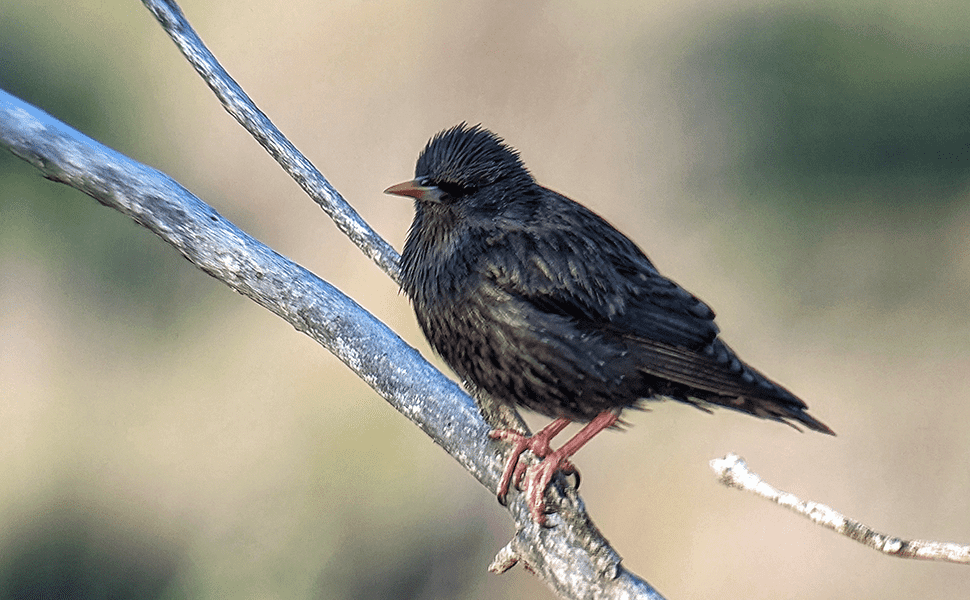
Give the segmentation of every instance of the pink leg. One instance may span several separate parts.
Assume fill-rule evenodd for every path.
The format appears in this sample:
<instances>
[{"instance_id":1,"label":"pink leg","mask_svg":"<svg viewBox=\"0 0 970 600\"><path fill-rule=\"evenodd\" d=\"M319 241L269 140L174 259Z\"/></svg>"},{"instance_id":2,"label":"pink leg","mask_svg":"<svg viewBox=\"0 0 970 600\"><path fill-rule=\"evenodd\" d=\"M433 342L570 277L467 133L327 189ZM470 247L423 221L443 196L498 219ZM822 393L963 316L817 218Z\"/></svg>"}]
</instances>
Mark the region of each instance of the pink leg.
<instances>
[{"instance_id":1,"label":"pink leg","mask_svg":"<svg viewBox=\"0 0 970 600\"><path fill-rule=\"evenodd\" d=\"M534 520L541 525L545 525L546 517L545 491L556 471L562 469L568 472L573 467L568 459L598 433L616 423L619 416L618 411L608 410L599 414L572 438L557 450L547 453L541 462L532 469L526 476L526 494L530 512Z\"/></svg>"},{"instance_id":2,"label":"pink leg","mask_svg":"<svg viewBox=\"0 0 970 600\"><path fill-rule=\"evenodd\" d=\"M513 482L518 487L525 470L526 463L520 461L521 454L527 450L531 450L538 458L543 458L551 453L550 441L572 422L568 419L563 417L555 420L531 437L509 429L501 429L490 432L488 437L498 440L511 441L513 446L506 463L497 493L497 498L502 505L506 506L506 497Z\"/></svg>"}]
</instances>

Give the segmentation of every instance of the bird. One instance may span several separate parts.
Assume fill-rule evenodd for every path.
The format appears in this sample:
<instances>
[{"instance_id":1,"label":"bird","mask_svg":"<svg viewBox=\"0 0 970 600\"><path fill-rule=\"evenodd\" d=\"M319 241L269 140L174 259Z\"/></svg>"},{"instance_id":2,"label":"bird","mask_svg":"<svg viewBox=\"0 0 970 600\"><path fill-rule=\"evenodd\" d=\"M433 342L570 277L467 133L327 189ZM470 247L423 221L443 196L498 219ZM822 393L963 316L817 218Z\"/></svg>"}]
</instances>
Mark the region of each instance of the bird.
<instances>
[{"instance_id":1,"label":"bird","mask_svg":"<svg viewBox=\"0 0 970 600\"><path fill-rule=\"evenodd\" d=\"M512 444L496 493L503 505L512 486L525 491L530 516L541 525L546 525L545 491L556 471L579 475L570 457L603 429L618 427L623 410L641 408L648 400L668 398L706 409L718 406L834 436L832 429L808 414L805 402L741 360L721 338L712 308L660 272L632 240L590 209L538 183L523 162L518 151L485 127L464 122L433 135L418 156L413 179L387 188L384 193L413 198L415 213L400 257L401 289L410 300L419 325L434 351L467 385L504 405L529 409L554 420L532 436L512 428L493 430L488 436ZM552 439L573 422L586 425L558 449L551 448ZM528 449L541 460L530 468L521 457Z\"/></svg>"}]
</instances>

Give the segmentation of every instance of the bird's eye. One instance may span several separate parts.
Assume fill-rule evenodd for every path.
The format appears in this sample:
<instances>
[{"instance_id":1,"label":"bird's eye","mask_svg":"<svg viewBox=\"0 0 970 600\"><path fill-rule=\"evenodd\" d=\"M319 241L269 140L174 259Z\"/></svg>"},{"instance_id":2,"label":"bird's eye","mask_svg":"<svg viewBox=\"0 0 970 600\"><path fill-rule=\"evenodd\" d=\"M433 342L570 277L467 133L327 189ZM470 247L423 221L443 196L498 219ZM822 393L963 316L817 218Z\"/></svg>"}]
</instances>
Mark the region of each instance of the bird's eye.
<instances>
[{"instance_id":1,"label":"bird's eye","mask_svg":"<svg viewBox=\"0 0 970 600\"><path fill-rule=\"evenodd\" d=\"M448 196L452 198L458 198L471 192L474 189L457 184L445 182L437 183L437 187L443 191Z\"/></svg>"}]
</instances>

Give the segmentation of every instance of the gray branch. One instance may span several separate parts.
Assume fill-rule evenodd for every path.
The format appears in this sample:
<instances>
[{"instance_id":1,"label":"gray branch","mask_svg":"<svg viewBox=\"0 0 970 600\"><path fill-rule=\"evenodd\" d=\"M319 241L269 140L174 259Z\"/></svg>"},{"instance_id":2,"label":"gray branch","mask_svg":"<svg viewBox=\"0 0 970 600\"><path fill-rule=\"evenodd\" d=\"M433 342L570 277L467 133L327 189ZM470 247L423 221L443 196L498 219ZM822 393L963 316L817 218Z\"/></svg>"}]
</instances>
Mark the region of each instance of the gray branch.
<instances>
[{"instance_id":1,"label":"gray branch","mask_svg":"<svg viewBox=\"0 0 970 600\"><path fill-rule=\"evenodd\" d=\"M380 321L334 287L246 234L167 175L137 162L89 138L34 107L0 90L0 144L38 169L48 179L74 187L108 207L116 209L159 236L200 269L273 312L332 352L394 407L419 426L490 491L495 491L503 462L503 445L488 439L489 426L471 398ZM549 519L554 528L542 528L533 523L520 493L510 496L509 511L516 524L516 534L490 568L499 572L521 561L563 598L662 598L650 585L622 567L620 558L590 521L580 497L560 479L550 493L561 511ZM349 217L340 206L347 204L334 192L310 194L328 198L328 211L355 242L391 275L396 276L396 253L352 211ZM300 166L303 187L332 189L303 157L286 163ZM165 13L164 23L182 19L174 4L147 2L155 13ZM260 115L257 130L270 122L253 106L245 114ZM292 145L273 143L283 153L296 152ZM183 20L178 27L184 36L191 31ZM274 128L260 137L267 140L278 134Z\"/></svg>"},{"instance_id":2,"label":"gray branch","mask_svg":"<svg viewBox=\"0 0 970 600\"><path fill-rule=\"evenodd\" d=\"M221 66L190 25L175 1L144 0L145 6L149 9L189 62L212 90L229 114L235 118L302 188L333 220L341 231L346 235L370 258L397 283L400 277L397 252L370 227L341 195L295 146L285 137Z\"/></svg>"},{"instance_id":3,"label":"gray branch","mask_svg":"<svg viewBox=\"0 0 970 600\"><path fill-rule=\"evenodd\" d=\"M887 555L903 558L970 564L970 544L924 540L907 540L877 532L865 524L845 516L826 505L811 501L804 501L792 494L778 489L765 482L755 473L749 469L745 461L736 454L729 454L724 457L710 461L710 465L717 475L718 481L724 485L753 493L810 519L815 523Z\"/></svg>"}]
</instances>

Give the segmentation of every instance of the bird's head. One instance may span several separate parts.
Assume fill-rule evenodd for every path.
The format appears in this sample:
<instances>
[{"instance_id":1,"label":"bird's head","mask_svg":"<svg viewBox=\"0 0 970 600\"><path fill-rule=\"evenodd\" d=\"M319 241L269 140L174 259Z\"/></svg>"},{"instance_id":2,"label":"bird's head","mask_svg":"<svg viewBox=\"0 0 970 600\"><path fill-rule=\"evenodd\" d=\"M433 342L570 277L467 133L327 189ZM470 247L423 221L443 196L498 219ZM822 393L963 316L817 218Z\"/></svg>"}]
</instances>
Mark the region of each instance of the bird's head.
<instances>
[{"instance_id":1,"label":"bird's head","mask_svg":"<svg viewBox=\"0 0 970 600\"><path fill-rule=\"evenodd\" d=\"M534 184L534 180L522 162L517 151L508 145L497 135L479 125L472 126L462 123L437 134L429 141L419 156L415 170L415 179L388 188L385 193L416 198L419 204L445 204L452 205L463 200L470 200L477 204L499 202Z\"/></svg>"}]
</instances>

